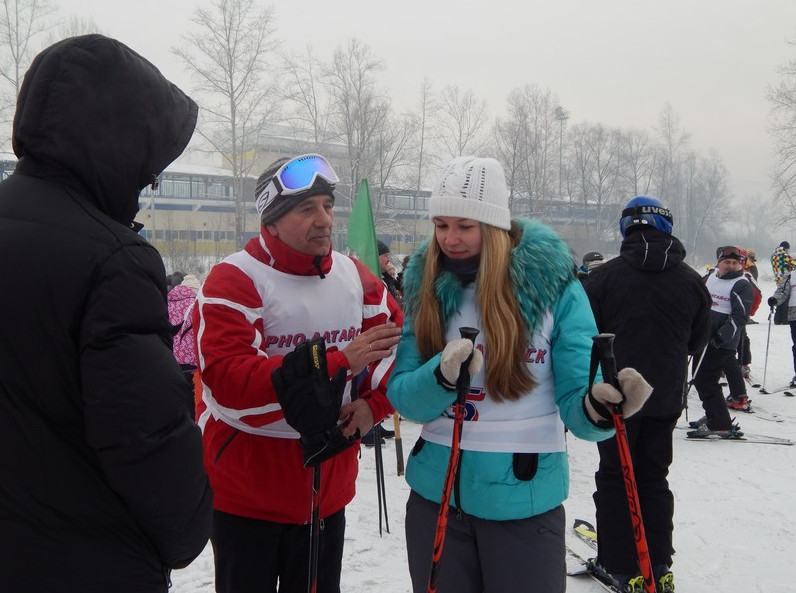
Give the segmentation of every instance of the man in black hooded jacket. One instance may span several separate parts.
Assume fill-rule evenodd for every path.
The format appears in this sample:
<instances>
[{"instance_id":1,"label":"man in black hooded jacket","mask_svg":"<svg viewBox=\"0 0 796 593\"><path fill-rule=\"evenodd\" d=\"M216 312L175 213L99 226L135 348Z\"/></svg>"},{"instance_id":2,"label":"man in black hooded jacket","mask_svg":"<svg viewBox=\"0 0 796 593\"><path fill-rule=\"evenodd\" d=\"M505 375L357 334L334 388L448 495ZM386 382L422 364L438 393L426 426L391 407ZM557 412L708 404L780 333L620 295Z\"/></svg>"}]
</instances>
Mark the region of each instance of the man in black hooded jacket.
<instances>
[{"instance_id":1,"label":"man in black hooded jacket","mask_svg":"<svg viewBox=\"0 0 796 593\"><path fill-rule=\"evenodd\" d=\"M151 183L184 149L194 130L198 106L152 65L120 42L96 34L62 40L41 52L32 63L20 89L13 126L13 147L18 159L14 174L0 184L0 275L5 281L0 303L4 315L0 337L0 549L0 589L16 593L60 591L166 593L171 568L185 567L205 548L211 526L212 496L202 463L201 436L183 399L184 379L170 350L171 330L167 316L164 267L158 252L136 233L141 226L134 222L140 189Z\"/></svg>"},{"instance_id":2,"label":"man in black hooded jacket","mask_svg":"<svg viewBox=\"0 0 796 593\"><path fill-rule=\"evenodd\" d=\"M672 437L674 428L683 408L683 389L686 379L688 354L699 356L709 338L711 299L698 273L684 263L685 251L681 242L671 234L672 214L655 198L640 196L628 202L622 213L620 228L624 238L619 256L592 270L584 283L600 331L615 333L614 350L618 368L631 367L637 369L653 387L653 392L641 411L625 422L651 558L660 591L671 585L673 514L673 497L666 479L672 459ZM638 560L616 440L612 438L598 444L600 464L595 476L596 490L594 496L599 543L598 562L620 581L638 576Z\"/></svg>"}]
</instances>

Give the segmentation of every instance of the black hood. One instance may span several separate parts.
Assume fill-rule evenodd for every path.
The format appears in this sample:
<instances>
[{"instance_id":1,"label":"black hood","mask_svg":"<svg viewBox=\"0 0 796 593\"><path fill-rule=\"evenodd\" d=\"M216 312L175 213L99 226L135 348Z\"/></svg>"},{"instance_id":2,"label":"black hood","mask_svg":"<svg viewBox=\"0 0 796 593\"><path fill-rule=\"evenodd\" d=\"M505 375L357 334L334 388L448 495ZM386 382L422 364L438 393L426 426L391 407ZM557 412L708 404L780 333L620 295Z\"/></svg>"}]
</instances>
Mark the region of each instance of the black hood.
<instances>
[{"instance_id":1,"label":"black hood","mask_svg":"<svg viewBox=\"0 0 796 593\"><path fill-rule=\"evenodd\" d=\"M82 193L103 212L122 224L130 225L138 210L139 192L183 152L193 133L198 111L196 103L163 76L154 65L120 42L100 35L86 35L63 40L42 51L34 60L25 76L19 93L13 127L13 149L19 160L15 172L70 186Z\"/></svg>"},{"instance_id":2,"label":"black hood","mask_svg":"<svg viewBox=\"0 0 796 593\"><path fill-rule=\"evenodd\" d=\"M622 243L620 250L620 255L628 264L637 269L645 271L658 272L669 269L679 264L684 260L686 253L682 243L674 236L655 228L633 230Z\"/></svg>"}]
</instances>

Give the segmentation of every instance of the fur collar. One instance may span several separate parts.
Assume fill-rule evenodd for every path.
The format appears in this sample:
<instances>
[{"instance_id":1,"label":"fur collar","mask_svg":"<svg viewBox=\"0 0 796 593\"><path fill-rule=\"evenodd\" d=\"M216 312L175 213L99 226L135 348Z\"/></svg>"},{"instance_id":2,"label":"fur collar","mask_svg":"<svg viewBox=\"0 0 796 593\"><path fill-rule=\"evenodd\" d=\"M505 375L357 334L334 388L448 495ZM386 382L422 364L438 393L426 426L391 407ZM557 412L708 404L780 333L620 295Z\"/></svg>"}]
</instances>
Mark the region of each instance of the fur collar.
<instances>
[{"instance_id":1,"label":"fur collar","mask_svg":"<svg viewBox=\"0 0 796 593\"><path fill-rule=\"evenodd\" d=\"M519 243L512 251L510 270L515 296L520 305L529 335L538 327L542 314L555 303L566 286L575 279L574 271L575 265L568 246L552 229L540 222L529 219L516 219L512 222L518 226L521 232ZM426 240L411 259L404 274L404 293L407 315L406 323L410 323L416 308L423 268L426 260L429 240ZM435 282L435 289L444 320L450 319L460 307L463 291L463 287L454 274L443 270ZM480 281L476 278L476 291Z\"/></svg>"}]
</instances>

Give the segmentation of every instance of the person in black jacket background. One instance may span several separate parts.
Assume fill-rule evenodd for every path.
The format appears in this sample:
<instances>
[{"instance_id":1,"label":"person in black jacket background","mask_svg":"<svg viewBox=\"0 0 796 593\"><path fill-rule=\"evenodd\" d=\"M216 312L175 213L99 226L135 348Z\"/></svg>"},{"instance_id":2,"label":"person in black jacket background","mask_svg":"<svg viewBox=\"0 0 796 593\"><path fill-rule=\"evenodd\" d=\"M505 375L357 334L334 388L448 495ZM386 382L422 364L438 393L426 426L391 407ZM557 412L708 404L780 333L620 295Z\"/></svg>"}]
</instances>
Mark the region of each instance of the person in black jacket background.
<instances>
[{"instance_id":1,"label":"person in black jacket background","mask_svg":"<svg viewBox=\"0 0 796 593\"><path fill-rule=\"evenodd\" d=\"M65 39L42 51L33 61L20 89L13 126L13 147L18 159L14 173L0 184L0 276L13 284L0 292L0 309L4 314L0 343L0 576L3 590L19 593L52 591L166 593L171 569L187 566L206 547L211 527L212 495L202 462L201 435L182 397L185 381L171 352L171 329L166 310L165 270L158 252L137 233L138 195L186 148L195 127L198 106L145 59L121 43L98 34Z\"/></svg>"},{"instance_id":2,"label":"person in black jacket background","mask_svg":"<svg viewBox=\"0 0 796 593\"><path fill-rule=\"evenodd\" d=\"M637 196L626 204L619 220L623 239L619 256L593 269L584 281L599 331L615 333L614 350L618 368L629 367L637 369L653 387L653 392L641 411L625 421L651 559L659 589L674 588L671 570L674 502L667 479L673 456L672 434L684 405L683 396L689 354L699 356L709 338L711 299L698 273L684 263L685 248L672 233L672 214L655 197ZM616 440L612 438L599 443L600 464L595 476L596 491L594 495L598 536L598 562L622 584L639 576L637 553Z\"/></svg>"}]
</instances>

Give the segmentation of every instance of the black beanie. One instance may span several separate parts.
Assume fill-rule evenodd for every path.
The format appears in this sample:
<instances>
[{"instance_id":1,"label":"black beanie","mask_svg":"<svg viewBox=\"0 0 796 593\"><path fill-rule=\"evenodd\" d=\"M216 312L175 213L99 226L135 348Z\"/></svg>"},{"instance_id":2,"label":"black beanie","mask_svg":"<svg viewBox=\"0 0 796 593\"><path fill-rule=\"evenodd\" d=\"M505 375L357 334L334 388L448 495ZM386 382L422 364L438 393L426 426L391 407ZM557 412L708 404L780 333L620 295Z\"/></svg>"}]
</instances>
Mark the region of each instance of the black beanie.
<instances>
[{"instance_id":1,"label":"black beanie","mask_svg":"<svg viewBox=\"0 0 796 593\"><path fill-rule=\"evenodd\" d=\"M310 189L300 193L283 197L279 194L264 210L259 212L262 224L267 225L273 223L286 214L306 198L321 194L330 195L334 201L333 188L323 179L319 177ZM255 188L255 202L259 210L259 202L258 198L268 185L280 167L292 159L284 157L275 161L265 169L258 179Z\"/></svg>"},{"instance_id":2,"label":"black beanie","mask_svg":"<svg viewBox=\"0 0 796 593\"><path fill-rule=\"evenodd\" d=\"M390 253L390 251L387 245L383 242L379 240L378 242L377 240L378 248L378 255L382 255Z\"/></svg>"},{"instance_id":3,"label":"black beanie","mask_svg":"<svg viewBox=\"0 0 796 593\"><path fill-rule=\"evenodd\" d=\"M784 241L780 243L780 247L781 247L787 250L788 249L790 249L790 245L789 242L785 241Z\"/></svg>"}]
</instances>

